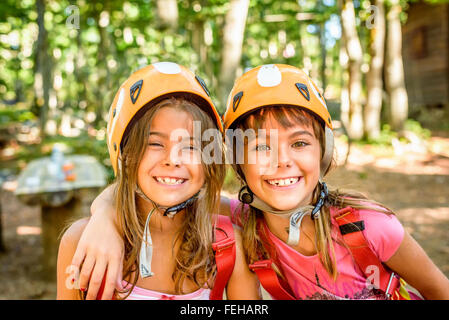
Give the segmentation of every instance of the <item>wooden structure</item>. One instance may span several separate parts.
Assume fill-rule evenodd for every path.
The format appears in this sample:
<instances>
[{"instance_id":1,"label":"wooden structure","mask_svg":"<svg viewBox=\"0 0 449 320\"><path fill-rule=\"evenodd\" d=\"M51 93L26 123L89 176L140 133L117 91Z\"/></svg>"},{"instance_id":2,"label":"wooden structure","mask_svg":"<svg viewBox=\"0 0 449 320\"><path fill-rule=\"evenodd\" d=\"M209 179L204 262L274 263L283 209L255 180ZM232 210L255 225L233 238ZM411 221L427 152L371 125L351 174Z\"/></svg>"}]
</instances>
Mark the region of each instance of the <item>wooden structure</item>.
<instances>
[{"instance_id":1,"label":"wooden structure","mask_svg":"<svg viewBox=\"0 0 449 320\"><path fill-rule=\"evenodd\" d=\"M31 161L21 173L18 180L18 185L15 193L21 201L29 205L41 205L41 218L43 255L42 259L43 269L43 278L50 281L56 280L56 266L59 244L62 234L67 227L78 219L90 215L90 205L100 191L106 184L106 172L103 166L93 157L85 155L70 155L64 157L64 162L73 164L73 170L69 179L65 176L58 175L59 165L55 166L54 162L49 156Z\"/></svg>"},{"instance_id":2,"label":"wooden structure","mask_svg":"<svg viewBox=\"0 0 449 320\"><path fill-rule=\"evenodd\" d=\"M410 3L407 12L407 21L403 28L403 55L405 78L406 85L409 101L410 112L416 111L417 108L425 107L447 108L449 111L449 3L435 4L431 4L421 1L416 3Z\"/></svg>"}]
</instances>

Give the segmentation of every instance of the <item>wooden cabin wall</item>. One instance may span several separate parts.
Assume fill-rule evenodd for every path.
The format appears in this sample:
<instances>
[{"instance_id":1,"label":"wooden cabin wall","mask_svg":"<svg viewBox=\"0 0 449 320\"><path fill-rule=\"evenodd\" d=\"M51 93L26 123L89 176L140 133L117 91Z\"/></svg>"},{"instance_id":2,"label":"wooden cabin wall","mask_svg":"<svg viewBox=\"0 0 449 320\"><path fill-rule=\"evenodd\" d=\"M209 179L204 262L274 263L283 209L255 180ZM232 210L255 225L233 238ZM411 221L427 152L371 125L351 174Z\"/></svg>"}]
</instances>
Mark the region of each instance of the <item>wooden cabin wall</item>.
<instances>
[{"instance_id":1,"label":"wooden cabin wall","mask_svg":"<svg viewBox=\"0 0 449 320\"><path fill-rule=\"evenodd\" d=\"M403 28L403 55L406 86L409 97L410 113L423 106L440 107L445 107L449 108L449 4L430 5L430 4L418 3L412 3L409 8L407 22Z\"/></svg>"}]
</instances>

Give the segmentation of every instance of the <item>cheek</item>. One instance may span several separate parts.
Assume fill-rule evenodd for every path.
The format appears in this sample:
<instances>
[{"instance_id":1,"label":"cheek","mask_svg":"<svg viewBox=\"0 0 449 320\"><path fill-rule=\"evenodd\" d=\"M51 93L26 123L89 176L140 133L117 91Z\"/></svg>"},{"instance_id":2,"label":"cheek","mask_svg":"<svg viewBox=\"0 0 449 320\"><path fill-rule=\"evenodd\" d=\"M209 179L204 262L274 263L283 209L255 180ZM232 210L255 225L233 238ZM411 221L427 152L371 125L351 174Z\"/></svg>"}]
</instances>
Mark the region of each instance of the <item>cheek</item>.
<instances>
[{"instance_id":1,"label":"cheek","mask_svg":"<svg viewBox=\"0 0 449 320\"><path fill-rule=\"evenodd\" d=\"M251 190L257 189L257 187L259 184L258 182L260 178L260 174L258 172L260 171L260 167L258 165L252 164L245 164L240 166L241 170L242 171L246 181Z\"/></svg>"},{"instance_id":2,"label":"cheek","mask_svg":"<svg viewBox=\"0 0 449 320\"><path fill-rule=\"evenodd\" d=\"M195 166L190 166L189 171L190 171L190 175L192 179L192 181L198 184L203 185L205 182L205 172L203 167L201 166L203 165L193 165Z\"/></svg>"},{"instance_id":3,"label":"cheek","mask_svg":"<svg viewBox=\"0 0 449 320\"><path fill-rule=\"evenodd\" d=\"M154 165L154 164L158 162L158 153L156 152L151 152L150 150L146 150L139 163L137 172L138 176L146 176L150 173L149 172Z\"/></svg>"},{"instance_id":4,"label":"cheek","mask_svg":"<svg viewBox=\"0 0 449 320\"><path fill-rule=\"evenodd\" d=\"M315 176L319 176L320 172L321 154L319 146L312 150L308 153L303 155L301 161L300 159L300 163L302 170L315 177Z\"/></svg>"}]
</instances>

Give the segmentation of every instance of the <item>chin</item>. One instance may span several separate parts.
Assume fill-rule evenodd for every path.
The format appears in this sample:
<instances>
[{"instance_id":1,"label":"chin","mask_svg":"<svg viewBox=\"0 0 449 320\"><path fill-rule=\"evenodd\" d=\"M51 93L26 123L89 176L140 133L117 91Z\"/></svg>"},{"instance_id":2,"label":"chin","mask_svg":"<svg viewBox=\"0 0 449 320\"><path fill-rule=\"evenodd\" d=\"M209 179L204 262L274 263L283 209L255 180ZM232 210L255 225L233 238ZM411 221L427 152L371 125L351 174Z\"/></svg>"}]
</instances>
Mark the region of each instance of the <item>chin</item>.
<instances>
[{"instance_id":1,"label":"chin","mask_svg":"<svg viewBox=\"0 0 449 320\"><path fill-rule=\"evenodd\" d=\"M155 202L162 206L167 207L171 207L179 204L187 200L195 194L195 193L189 194L182 193L184 194L182 196L174 194L173 192L169 197L167 193L166 193L162 195L159 195L161 196L154 198L158 200L156 201Z\"/></svg>"},{"instance_id":2,"label":"chin","mask_svg":"<svg viewBox=\"0 0 449 320\"><path fill-rule=\"evenodd\" d=\"M300 199L293 199L293 197L284 198L280 197L279 197L272 203L268 204L277 210L281 211L285 211L293 209L301 205L301 201L297 201Z\"/></svg>"}]
</instances>

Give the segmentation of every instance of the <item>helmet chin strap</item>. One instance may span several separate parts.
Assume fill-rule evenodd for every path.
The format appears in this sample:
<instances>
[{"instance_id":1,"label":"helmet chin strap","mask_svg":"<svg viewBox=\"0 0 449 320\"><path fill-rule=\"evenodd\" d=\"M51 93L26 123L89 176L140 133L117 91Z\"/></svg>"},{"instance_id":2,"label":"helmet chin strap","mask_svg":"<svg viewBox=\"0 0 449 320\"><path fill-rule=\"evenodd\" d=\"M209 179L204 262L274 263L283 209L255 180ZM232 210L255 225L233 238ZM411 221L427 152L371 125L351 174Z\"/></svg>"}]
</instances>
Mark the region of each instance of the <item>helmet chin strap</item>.
<instances>
[{"instance_id":1,"label":"helmet chin strap","mask_svg":"<svg viewBox=\"0 0 449 320\"><path fill-rule=\"evenodd\" d=\"M328 194L326 183L320 181L321 188L319 200L313 205L309 205L303 206L301 205L289 210L277 210L272 207L263 201L254 194L251 191L248 186L244 186L239 193L239 200L249 205L262 211L285 217L289 217L289 227L287 244L294 246L299 243L300 235L300 226L304 217L310 213L312 220L318 219L320 217L319 213Z\"/></svg>"},{"instance_id":2,"label":"helmet chin strap","mask_svg":"<svg viewBox=\"0 0 449 320\"><path fill-rule=\"evenodd\" d=\"M136 193L141 197L147 201L151 202L153 206L147 217L145 224L143 236L143 240L141 246L139 256L139 269L141 277L144 278L153 276L154 274L151 270L151 265L153 249L152 246L152 240L149 228L149 222L152 215L156 209L160 210L160 209L164 210L163 215L168 217L172 219L179 212L185 208L193 203L197 198L200 192L200 191L188 199L181 203L177 205L169 207L159 205L147 197L140 188L139 186L136 186Z\"/></svg>"},{"instance_id":3,"label":"helmet chin strap","mask_svg":"<svg viewBox=\"0 0 449 320\"><path fill-rule=\"evenodd\" d=\"M195 195L194 195L188 199L181 203L170 207L160 205L155 202L147 197L145 193L142 191L138 185L136 185L136 193L142 198L147 201L152 203L154 207L158 209L163 211L163 216L166 216L170 218L174 218L175 215L182 210L192 203L196 200L200 192L199 190Z\"/></svg>"},{"instance_id":4,"label":"helmet chin strap","mask_svg":"<svg viewBox=\"0 0 449 320\"><path fill-rule=\"evenodd\" d=\"M248 186L244 186L239 193L239 199L240 201L260 210L266 212L289 218L289 227L287 244L291 246L295 246L299 243L300 235L300 226L304 217L308 214L310 214L313 221L320 218L320 210L324 203L328 195L327 185L323 180L324 173L328 170L332 159L334 142L333 131L325 125L325 149L320 166L320 174L319 183L321 188L320 192L320 196L317 202L313 205L302 206L301 205L289 210L277 210L275 209L259 198L250 190Z\"/></svg>"}]
</instances>

